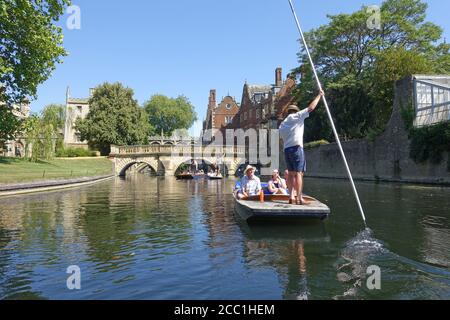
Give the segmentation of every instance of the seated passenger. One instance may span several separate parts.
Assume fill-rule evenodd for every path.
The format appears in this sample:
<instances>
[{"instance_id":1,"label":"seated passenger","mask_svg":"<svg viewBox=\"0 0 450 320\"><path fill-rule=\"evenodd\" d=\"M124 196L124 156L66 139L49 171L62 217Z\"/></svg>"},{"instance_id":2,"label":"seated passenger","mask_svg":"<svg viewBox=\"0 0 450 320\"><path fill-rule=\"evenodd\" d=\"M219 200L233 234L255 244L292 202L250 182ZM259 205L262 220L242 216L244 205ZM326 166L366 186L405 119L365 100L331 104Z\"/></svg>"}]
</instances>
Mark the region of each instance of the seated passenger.
<instances>
[{"instance_id":1,"label":"seated passenger","mask_svg":"<svg viewBox=\"0 0 450 320\"><path fill-rule=\"evenodd\" d=\"M273 194L286 195L288 194L286 180L280 177L279 172L278 170L274 170L272 176L272 180L270 180L268 184L268 188L272 195Z\"/></svg>"},{"instance_id":2,"label":"seated passenger","mask_svg":"<svg viewBox=\"0 0 450 320\"><path fill-rule=\"evenodd\" d=\"M238 199L244 199L249 197L258 195L262 192L262 188L260 180L255 174L256 168L253 167L249 165L245 170L244 172L244 176L241 180L241 189L239 190L237 195Z\"/></svg>"}]
</instances>

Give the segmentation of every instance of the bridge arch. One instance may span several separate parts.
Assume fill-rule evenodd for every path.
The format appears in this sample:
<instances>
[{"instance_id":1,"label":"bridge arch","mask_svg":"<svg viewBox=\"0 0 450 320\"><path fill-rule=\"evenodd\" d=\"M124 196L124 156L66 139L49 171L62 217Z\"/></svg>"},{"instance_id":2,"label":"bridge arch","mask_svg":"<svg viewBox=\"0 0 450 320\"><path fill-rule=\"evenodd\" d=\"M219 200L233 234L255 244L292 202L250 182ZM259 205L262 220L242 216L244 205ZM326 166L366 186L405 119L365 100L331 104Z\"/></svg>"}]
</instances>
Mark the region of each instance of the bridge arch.
<instances>
[{"instance_id":1,"label":"bridge arch","mask_svg":"<svg viewBox=\"0 0 450 320\"><path fill-rule=\"evenodd\" d=\"M116 175L121 176L125 176L128 169L135 164L144 163L150 167L155 173L158 173L160 168L159 164L157 159L145 158L125 158L118 161L116 161L115 167Z\"/></svg>"},{"instance_id":2,"label":"bridge arch","mask_svg":"<svg viewBox=\"0 0 450 320\"><path fill-rule=\"evenodd\" d=\"M208 166L212 166L216 162L215 158L199 157L184 157L179 159L172 164L174 164L175 172L178 172L180 168L183 164L190 164L192 160L196 160L198 162L205 162ZM228 171L228 167L224 164L227 169Z\"/></svg>"}]
</instances>

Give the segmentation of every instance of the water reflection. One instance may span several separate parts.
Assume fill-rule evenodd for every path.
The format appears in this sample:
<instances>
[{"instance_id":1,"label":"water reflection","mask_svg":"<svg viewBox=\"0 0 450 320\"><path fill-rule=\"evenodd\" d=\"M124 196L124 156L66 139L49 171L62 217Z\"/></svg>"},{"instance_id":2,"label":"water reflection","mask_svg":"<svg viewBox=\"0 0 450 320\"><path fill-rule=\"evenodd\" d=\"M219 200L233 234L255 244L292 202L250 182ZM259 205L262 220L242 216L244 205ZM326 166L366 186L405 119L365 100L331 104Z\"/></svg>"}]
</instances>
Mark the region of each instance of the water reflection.
<instances>
[{"instance_id":1,"label":"water reflection","mask_svg":"<svg viewBox=\"0 0 450 320\"><path fill-rule=\"evenodd\" d=\"M310 293L308 286L308 270L310 269L308 264L309 246L318 243L325 244L331 240L324 225L319 222L311 222L307 224L283 224L269 225L265 224L255 225L251 225L241 222L240 225L242 231L245 235L245 245L243 254L247 265L251 268L270 267L276 270L281 286L283 289L282 298L292 300L308 300Z\"/></svg>"},{"instance_id":2,"label":"water reflection","mask_svg":"<svg viewBox=\"0 0 450 320\"><path fill-rule=\"evenodd\" d=\"M126 179L116 179L83 188L0 199L0 298L63 299L349 299L371 299L450 298L450 256L449 189L364 183L358 185L373 233L360 233L362 224L348 184L344 181L308 179L305 192L316 196L333 209L330 219L324 222L292 224L248 225L235 216L231 192L235 180L212 181L206 180L180 181L170 178L157 178L137 175ZM367 265L379 265L382 271L382 291L369 291L365 285ZM78 264L82 270L82 290L75 292L66 289L66 267Z\"/></svg>"}]
</instances>

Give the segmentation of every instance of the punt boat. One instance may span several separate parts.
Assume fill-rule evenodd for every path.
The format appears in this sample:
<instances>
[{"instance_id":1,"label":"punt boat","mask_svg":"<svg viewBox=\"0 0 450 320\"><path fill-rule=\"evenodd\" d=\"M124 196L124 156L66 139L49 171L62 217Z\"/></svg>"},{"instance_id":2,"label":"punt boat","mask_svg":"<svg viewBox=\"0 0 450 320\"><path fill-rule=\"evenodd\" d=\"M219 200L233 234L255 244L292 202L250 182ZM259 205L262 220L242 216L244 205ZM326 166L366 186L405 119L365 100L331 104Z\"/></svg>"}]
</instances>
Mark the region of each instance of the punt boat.
<instances>
[{"instance_id":1,"label":"punt boat","mask_svg":"<svg viewBox=\"0 0 450 320\"><path fill-rule=\"evenodd\" d=\"M235 209L239 216L245 221L256 220L271 220L269 219L284 220L313 219L324 220L330 215L330 208L316 199L312 197L304 195L303 198L306 200L307 204L303 205L289 204L289 195L276 195L264 194L264 198L262 202L260 196L255 196L240 200L237 196L237 189L233 193L235 204Z\"/></svg>"}]
</instances>

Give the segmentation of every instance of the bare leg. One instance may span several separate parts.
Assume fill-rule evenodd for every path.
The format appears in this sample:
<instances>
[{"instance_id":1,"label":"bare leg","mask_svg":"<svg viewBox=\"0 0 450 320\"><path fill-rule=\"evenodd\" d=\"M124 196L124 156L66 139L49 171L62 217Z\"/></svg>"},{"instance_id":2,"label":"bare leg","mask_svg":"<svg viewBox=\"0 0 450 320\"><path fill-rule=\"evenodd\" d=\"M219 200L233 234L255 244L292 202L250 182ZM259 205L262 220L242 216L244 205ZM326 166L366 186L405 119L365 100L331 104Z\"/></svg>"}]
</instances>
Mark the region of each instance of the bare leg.
<instances>
[{"instance_id":1,"label":"bare leg","mask_svg":"<svg viewBox=\"0 0 450 320\"><path fill-rule=\"evenodd\" d=\"M296 177L297 173L295 172L289 172L289 181L288 183L290 187L290 199L294 201L297 194L297 188Z\"/></svg>"},{"instance_id":2,"label":"bare leg","mask_svg":"<svg viewBox=\"0 0 450 320\"><path fill-rule=\"evenodd\" d=\"M287 186L288 190L292 193L292 185L290 175L288 174L286 181Z\"/></svg>"},{"instance_id":3,"label":"bare leg","mask_svg":"<svg viewBox=\"0 0 450 320\"><path fill-rule=\"evenodd\" d=\"M298 200L301 203L299 204L303 204L303 196L302 198L303 192L302 194L303 188L303 177L302 173L298 172L300 173L296 173L296 188L298 192L297 194Z\"/></svg>"}]
</instances>

